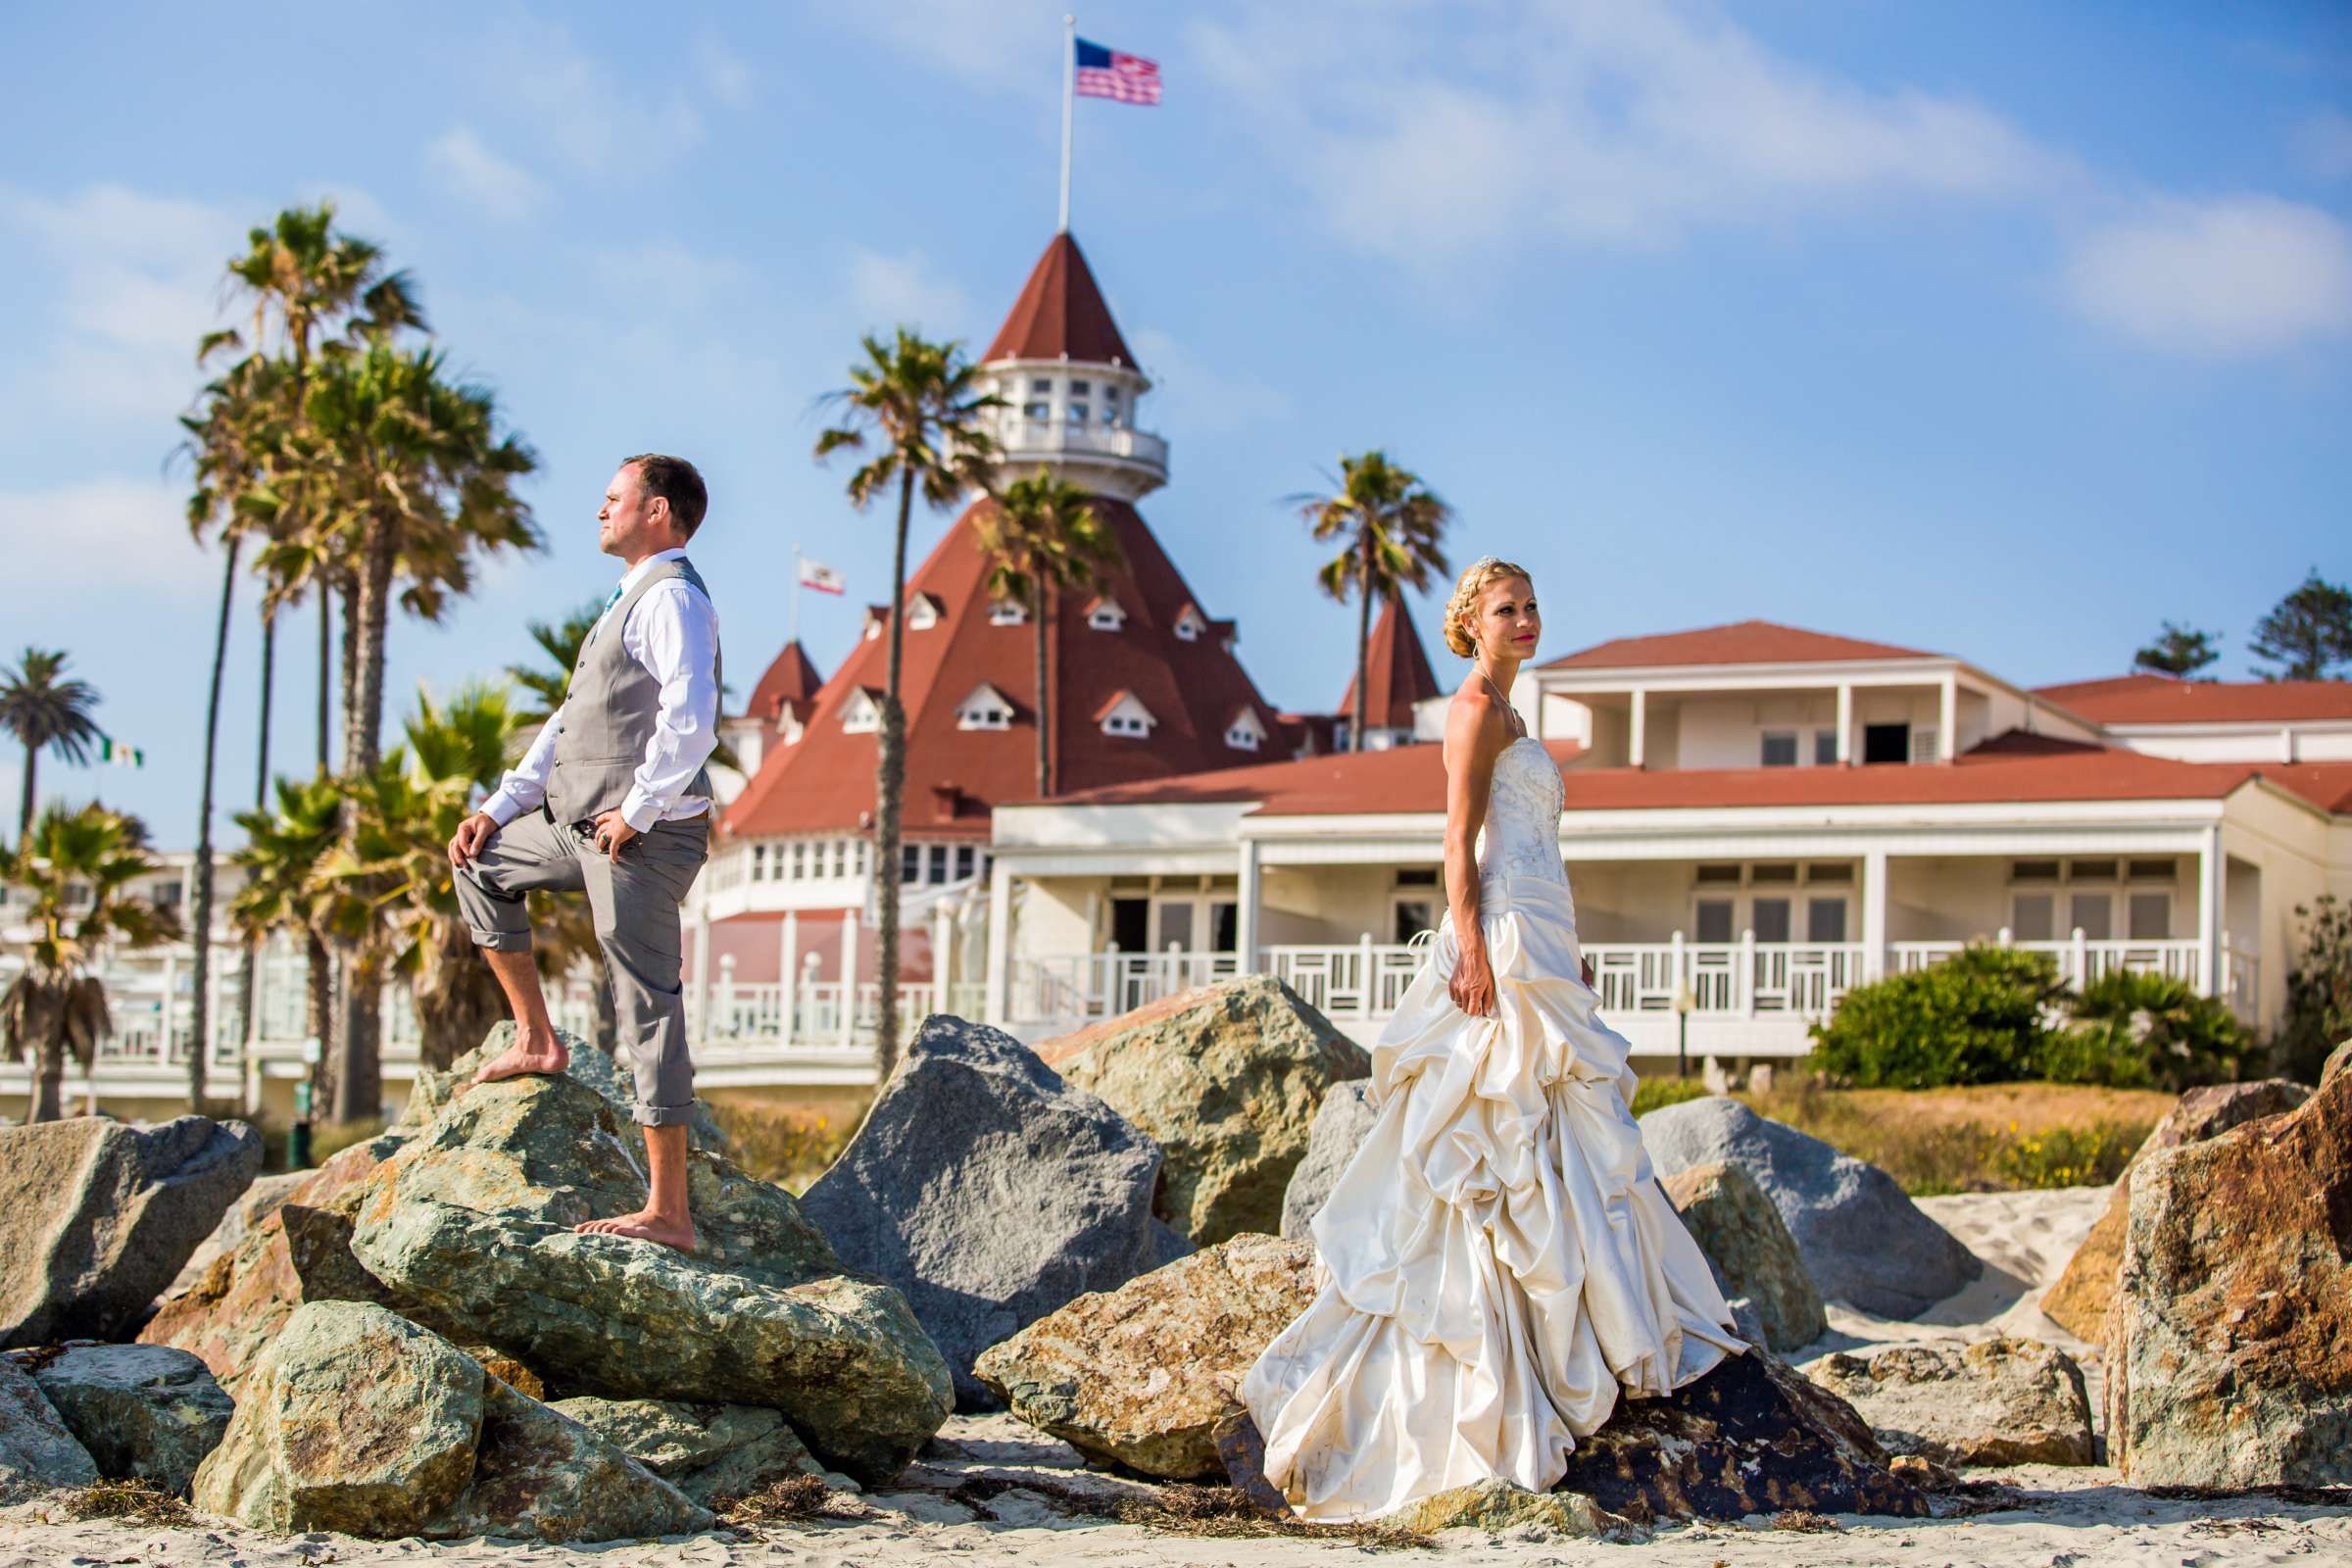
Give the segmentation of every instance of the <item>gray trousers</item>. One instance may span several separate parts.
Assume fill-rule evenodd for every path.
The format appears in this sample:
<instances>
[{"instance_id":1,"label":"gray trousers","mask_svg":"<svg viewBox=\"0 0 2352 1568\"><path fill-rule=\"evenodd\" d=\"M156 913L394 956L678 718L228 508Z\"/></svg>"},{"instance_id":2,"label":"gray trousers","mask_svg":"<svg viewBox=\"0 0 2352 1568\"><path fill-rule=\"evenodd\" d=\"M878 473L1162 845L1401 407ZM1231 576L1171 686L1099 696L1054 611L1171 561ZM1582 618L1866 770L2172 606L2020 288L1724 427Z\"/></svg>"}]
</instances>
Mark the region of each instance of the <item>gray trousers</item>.
<instances>
[{"instance_id":1,"label":"gray trousers","mask_svg":"<svg viewBox=\"0 0 2352 1568\"><path fill-rule=\"evenodd\" d=\"M477 947L528 953L533 943L523 897L531 891L585 892L612 978L619 1039L630 1051L636 1081L636 1121L649 1126L683 1124L692 1116L694 1098L681 983L682 931L679 906L709 855L710 815L661 824L628 842L615 860L603 854L583 831L552 824L544 813L531 810L503 827L454 879L455 895Z\"/></svg>"}]
</instances>

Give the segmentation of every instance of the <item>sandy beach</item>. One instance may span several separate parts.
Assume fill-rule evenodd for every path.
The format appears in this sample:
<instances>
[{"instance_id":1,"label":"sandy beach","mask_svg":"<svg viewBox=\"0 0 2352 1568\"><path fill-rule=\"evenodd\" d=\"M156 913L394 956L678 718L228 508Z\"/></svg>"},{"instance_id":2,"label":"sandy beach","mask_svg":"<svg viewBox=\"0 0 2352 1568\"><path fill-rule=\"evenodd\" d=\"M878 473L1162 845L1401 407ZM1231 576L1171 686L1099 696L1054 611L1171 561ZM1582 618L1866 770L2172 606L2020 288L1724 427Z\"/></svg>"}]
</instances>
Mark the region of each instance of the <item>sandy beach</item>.
<instances>
[{"instance_id":1,"label":"sandy beach","mask_svg":"<svg viewBox=\"0 0 2352 1568\"><path fill-rule=\"evenodd\" d=\"M1083 1469L1074 1451L1004 1415L956 1418L894 1489L838 1500L845 1516L664 1541L565 1547L488 1541L373 1543L323 1534L276 1537L228 1526L72 1520L55 1500L0 1511L0 1566L221 1564L239 1568L297 1568L416 1561L512 1568L586 1557L616 1568L720 1568L734 1564L788 1563L814 1568L890 1568L946 1558L967 1564L1098 1564L1128 1568L1221 1564L1241 1568L1334 1561L1367 1549L1344 1539L1196 1538L1100 1518L1088 1505L1151 1495L1151 1488ZM1671 1565L1908 1564L2106 1568L2352 1560L2352 1498L2308 1506L2266 1495L2165 1497L2122 1486L2112 1468L2036 1465L1968 1471L1971 1494L1941 1498L1942 1517L1921 1521L1843 1515L1779 1524L1766 1518L1660 1529L1644 1544L1563 1541L1457 1530L1437 1537L1426 1558L1563 1567L1635 1561ZM1830 1333L1792 1360L1837 1350L2023 1334L2068 1348L2097 1383L2089 1350L2040 1315L2032 1298L2059 1270L2105 1201L2104 1188L1926 1199L1921 1205L1986 1260L1985 1277L1912 1322L1893 1322L1832 1306Z\"/></svg>"}]
</instances>

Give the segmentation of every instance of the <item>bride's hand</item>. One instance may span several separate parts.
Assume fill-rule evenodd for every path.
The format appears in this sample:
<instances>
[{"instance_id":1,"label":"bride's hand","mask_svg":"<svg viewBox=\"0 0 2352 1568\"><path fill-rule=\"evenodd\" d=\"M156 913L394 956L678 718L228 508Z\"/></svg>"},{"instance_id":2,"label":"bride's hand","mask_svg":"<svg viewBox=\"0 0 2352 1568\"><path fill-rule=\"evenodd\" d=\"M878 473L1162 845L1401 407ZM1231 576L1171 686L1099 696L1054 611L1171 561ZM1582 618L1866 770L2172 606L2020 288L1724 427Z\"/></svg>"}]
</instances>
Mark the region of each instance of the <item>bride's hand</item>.
<instances>
[{"instance_id":1,"label":"bride's hand","mask_svg":"<svg viewBox=\"0 0 2352 1568\"><path fill-rule=\"evenodd\" d=\"M1495 1010L1494 982L1487 956L1482 949L1460 953L1448 981L1448 992L1453 1003L1466 1014L1477 1017L1492 1016Z\"/></svg>"}]
</instances>

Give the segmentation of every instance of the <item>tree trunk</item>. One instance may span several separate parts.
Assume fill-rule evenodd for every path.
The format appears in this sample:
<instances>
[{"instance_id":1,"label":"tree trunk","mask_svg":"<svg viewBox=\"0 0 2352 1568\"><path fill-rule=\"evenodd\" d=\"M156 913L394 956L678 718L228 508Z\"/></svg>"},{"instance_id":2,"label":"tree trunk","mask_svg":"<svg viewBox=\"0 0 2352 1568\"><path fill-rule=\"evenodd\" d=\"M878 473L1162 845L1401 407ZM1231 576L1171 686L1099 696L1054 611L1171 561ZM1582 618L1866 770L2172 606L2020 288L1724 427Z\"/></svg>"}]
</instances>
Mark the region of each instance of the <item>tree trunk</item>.
<instances>
[{"instance_id":1,"label":"tree trunk","mask_svg":"<svg viewBox=\"0 0 2352 1568\"><path fill-rule=\"evenodd\" d=\"M1358 579L1359 618L1355 682L1352 706L1350 751L1363 752L1368 699L1368 649L1370 629L1371 560L1371 541L1367 533L1362 549L1362 560Z\"/></svg>"},{"instance_id":2,"label":"tree trunk","mask_svg":"<svg viewBox=\"0 0 2352 1568\"><path fill-rule=\"evenodd\" d=\"M318 1059L312 1067L312 1114L317 1118L331 1110L334 1076L332 1053L324 1049L334 1034L334 992L332 959L326 944L317 933L306 929L306 1026L308 1034L321 1045Z\"/></svg>"},{"instance_id":3,"label":"tree trunk","mask_svg":"<svg viewBox=\"0 0 2352 1568\"><path fill-rule=\"evenodd\" d=\"M68 1051L61 1019L37 1045L33 1090L28 1105L26 1120L28 1125L62 1119L62 1087Z\"/></svg>"},{"instance_id":4,"label":"tree trunk","mask_svg":"<svg viewBox=\"0 0 2352 1568\"><path fill-rule=\"evenodd\" d=\"M322 576L317 585L320 613L318 635L317 707L317 758L318 774L325 774L331 767L330 738L331 734L330 698L331 669L330 647L333 612L333 594Z\"/></svg>"},{"instance_id":5,"label":"tree trunk","mask_svg":"<svg viewBox=\"0 0 2352 1568\"><path fill-rule=\"evenodd\" d=\"M901 813L905 779L905 724L900 696L902 674L905 584L913 481L912 469L903 467L901 497L895 537L885 698L879 750L876 839L877 921L879 930L877 1037L875 1051L878 1083L887 1083L895 1070L899 1047L898 993ZM855 996L845 998L845 1006L855 1007Z\"/></svg>"},{"instance_id":6,"label":"tree trunk","mask_svg":"<svg viewBox=\"0 0 2352 1568\"><path fill-rule=\"evenodd\" d=\"M466 927L455 922L441 940L429 983L421 977L412 991L418 1025L420 1064L444 1071L461 1055L481 1044L491 1027L508 1016L504 996L493 971L479 956Z\"/></svg>"},{"instance_id":7,"label":"tree trunk","mask_svg":"<svg viewBox=\"0 0 2352 1568\"><path fill-rule=\"evenodd\" d=\"M1048 636L1046 616L1047 595L1042 575L1033 580L1031 612L1035 625L1034 669L1037 738L1037 789L1041 799L1051 798L1053 791L1051 768L1051 705L1047 689Z\"/></svg>"},{"instance_id":8,"label":"tree trunk","mask_svg":"<svg viewBox=\"0 0 2352 1568\"><path fill-rule=\"evenodd\" d=\"M346 771L356 774L371 771L380 760L380 735L389 592L395 562L388 531L380 520L372 520L361 563L357 596L357 667L346 716ZM344 992L341 1002L333 1119L338 1124L372 1121L381 1114L380 1028L381 1024L381 980L364 952L354 948L343 953ZM347 811L344 827L345 848L355 847L357 814Z\"/></svg>"},{"instance_id":9,"label":"tree trunk","mask_svg":"<svg viewBox=\"0 0 2352 1568\"><path fill-rule=\"evenodd\" d=\"M35 795L35 779L37 749L28 742L25 747L25 758L21 794L19 848L30 838Z\"/></svg>"},{"instance_id":10,"label":"tree trunk","mask_svg":"<svg viewBox=\"0 0 2352 1568\"><path fill-rule=\"evenodd\" d=\"M225 561L210 683L200 791L199 821L193 859L193 893L189 938L193 946L192 978L193 989L192 1035L188 1068L190 1109L200 1113L204 1107L206 1059L209 1054L210 1018L210 938L214 888L212 845L213 789L225 653L240 543L233 534L226 540ZM171 1008L168 998L164 1015L164 1050L168 1060L171 1044Z\"/></svg>"},{"instance_id":11,"label":"tree trunk","mask_svg":"<svg viewBox=\"0 0 2352 1568\"><path fill-rule=\"evenodd\" d=\"M274 618L265 607L263 620L259 731L255 805L257 813L267 809L269 779L274 646ZM260 1021L256 1015L257 970L261 959L264 938L258 933L246 935L241 948L236 987L239 1000L241 1038L248 1054L260 1037Z\"/></svg>"}]
</instances>

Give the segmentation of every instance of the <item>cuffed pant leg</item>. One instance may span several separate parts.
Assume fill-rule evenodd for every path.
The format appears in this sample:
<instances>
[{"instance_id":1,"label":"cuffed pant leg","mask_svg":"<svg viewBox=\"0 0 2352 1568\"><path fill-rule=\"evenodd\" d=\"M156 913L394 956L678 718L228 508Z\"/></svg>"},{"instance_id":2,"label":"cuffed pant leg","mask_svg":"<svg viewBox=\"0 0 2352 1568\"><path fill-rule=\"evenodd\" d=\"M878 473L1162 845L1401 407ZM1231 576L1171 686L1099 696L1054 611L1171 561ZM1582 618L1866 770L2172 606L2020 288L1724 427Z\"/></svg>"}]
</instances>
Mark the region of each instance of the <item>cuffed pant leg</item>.
<instances>
[{"instance_id":1,"label":"cuffed pant leg","mask_svg":"<svg viewBox=\"0 0 2352 1568\"><path fill-rule=\"evenodd\" d=\"M624 846L616 862L592 852L581 858L598 932L612 978L618 1036L630 1049L636 1083L635 1120L644 1125L674 1125L689 1121L694 1111L693 1075L682 991L682 929L679 906L708 857L709 827L699 820L661 824Z\"/></svg>"},{"instance_id":2,"label":"cuffed pant leg","mask_svg":"<svg viewBox=\"0 0 2352 1568\"><path fill-rule=\"evenodd\" d=\"M469 864L457 869L452 882L455 897L476 946L497 951L529 951L533 944L524 897L529 891L580 891L583 886L580 863L573 846L541 813L529 812L515 818L494 835Z\"/></svg>"}]
</instances>

